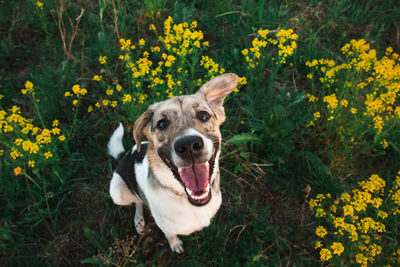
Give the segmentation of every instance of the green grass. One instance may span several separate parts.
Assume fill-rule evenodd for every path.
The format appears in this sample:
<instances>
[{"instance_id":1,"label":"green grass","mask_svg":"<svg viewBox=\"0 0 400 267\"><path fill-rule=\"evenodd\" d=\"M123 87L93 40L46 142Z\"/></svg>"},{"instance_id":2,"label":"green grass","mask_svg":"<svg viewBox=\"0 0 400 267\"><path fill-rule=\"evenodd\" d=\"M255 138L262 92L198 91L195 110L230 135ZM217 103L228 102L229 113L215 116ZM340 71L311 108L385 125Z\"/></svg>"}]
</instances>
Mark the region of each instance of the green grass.
<instances>
[{"instance_id":1,"label":"green grass","mask_svg":"<svg viewBox=\"0 0 400 267\"><path fill-rule=\"evenodd\" d=\"M272 79L273 64L267 65L236 95L228 98L225 105L228 120L222 125L223 141L222 178L223 204L210 226L199 232L183 238L186 252L182 255L170 253L167 242L146 209L145 216L151 231L139 243L134 258L141 265L201 265L251 266L266 265L321 266L313 243L316 223L307 207L304 189L311 185L311 198L318 193L330 193L334 196L355 185L357 181L374 173L387 178L390 184L398 169L399 150L392 146L383 154L362 154L353 162L347 162L340 170L333 168L327 156L328 151L317 132L305 127L312 114L305 97L311 85L306 76L309 70L304 66L307 60L321 57L343 60L339 48L353 39L365 38L381 55L388 45L398 52L400 47L399 35L400 7L395 0L381 2L369 0L357 1L251 1L182 1L148 0L142 2L130 1L52 1L44 1L43 11L38 8L35 1L0 1L0 94L5 95L0 104L2 108L20 105L26 116L36 118L37 114L28 98L22 97L20 90L28 79L34 83L40 99L38 103L44 121L50 124L56 118L65 125L62 130L68 130L74 120L70 101L64 98L64 93L77 83L88 89L88 95L82 98L77 119L67 144L60 146L58 159L38 175L44 178L45 189L19 176L15 177L12 172L11 160L5 153L0 162L0 262L2 266L23 265L36 266L79 265L100 252L106 255L114 240L136 235L133 223L134 207L119 207L114 205L108 194L108 186L115 163L106 154L106 144L118 120L131 124L140 114L129 115L116 112L99 112L93 115L86 112L89 105L94 105L104 90L90 78L102 71L97 58L102 55L116 59L120 53L114 18L114 4L117 10L119 37L136 41L141 38L156 41L147 28L152 22L160 29L167 17L171 15L176 23L196 20L210 45L207 54L228 71L243 76L247 71L241 50L250 46L257 30L264 27L272 30L292 28L299 36L297 49L291 60L293 67L283 66ZM114 59L111 70L116 77L124 74L121 64ZM59 25L64 24L67 52L64 52ZM392 138L396 144L400 144L400 136L393 131ZM242 141L230 140L242 134ZM126 138L126 146L133 144L133 140ZM78 30L75 37L72 30L76 25ZM65 8L61 13L61 2Z\"/></svg>"}]
</instances>

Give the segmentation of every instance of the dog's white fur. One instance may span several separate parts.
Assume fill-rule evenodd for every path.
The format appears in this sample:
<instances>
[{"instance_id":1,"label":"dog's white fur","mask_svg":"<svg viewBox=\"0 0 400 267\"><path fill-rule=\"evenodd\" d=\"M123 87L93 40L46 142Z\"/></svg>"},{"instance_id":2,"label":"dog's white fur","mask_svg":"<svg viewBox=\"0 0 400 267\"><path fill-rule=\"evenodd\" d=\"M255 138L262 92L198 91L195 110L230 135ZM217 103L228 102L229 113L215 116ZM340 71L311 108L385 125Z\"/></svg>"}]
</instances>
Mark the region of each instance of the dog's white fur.
<instances>
[{"instance_id":1,"label":"dog's white fur","mask_svg":"<svg viewBox=\"0 0 400 267\"><path fill-rule=\"evenodd\" d=\"M123 146L122 140L124 133L124 129L122 123L120 123L119 126L114 132L110 138L108 145L108 154L112 156L113 158L117 159L119 155L125 151L124 147Z\"/></svg>"}]
</instances>

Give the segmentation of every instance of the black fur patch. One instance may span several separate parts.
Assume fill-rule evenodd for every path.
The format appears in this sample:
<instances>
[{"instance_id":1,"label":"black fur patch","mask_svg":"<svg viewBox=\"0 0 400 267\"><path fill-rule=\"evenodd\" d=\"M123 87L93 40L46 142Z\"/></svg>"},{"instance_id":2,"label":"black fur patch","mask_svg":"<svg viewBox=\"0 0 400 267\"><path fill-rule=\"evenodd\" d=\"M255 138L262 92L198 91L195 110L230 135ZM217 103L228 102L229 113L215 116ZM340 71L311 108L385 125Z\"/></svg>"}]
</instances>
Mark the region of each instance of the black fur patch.
<instances>
[{"instance_id":1,"label":"black fur patch","mask_svg":"<svg viewBox=\"0 0 400 267\"><path fill-rule=\"evenodd\" d=\"M117 166L116 171L122 178L129 188L136 196L141 196L139 187L138 189L138 184L136 178L134 165L138 163L142 163L145 157L147 151L148 143L142 144L140 152L136 151L129 150L119 161Z\"/></svg>"}]
</instances>

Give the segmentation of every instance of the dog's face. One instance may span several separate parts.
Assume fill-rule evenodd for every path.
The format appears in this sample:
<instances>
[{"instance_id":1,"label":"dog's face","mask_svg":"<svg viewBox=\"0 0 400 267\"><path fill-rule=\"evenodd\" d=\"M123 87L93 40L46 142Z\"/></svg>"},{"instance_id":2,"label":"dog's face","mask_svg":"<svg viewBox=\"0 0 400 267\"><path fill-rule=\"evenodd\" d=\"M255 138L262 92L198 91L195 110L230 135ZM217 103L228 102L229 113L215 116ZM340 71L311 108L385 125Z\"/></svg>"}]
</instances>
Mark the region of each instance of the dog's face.
<instances>
[{"instance_id":1,"label":"dog's face","mask_svg":"<svg viewBox=\"0 0 400 267\"><path fill-rule=\"evenodd\" d=\"M196 94L179 96L151 105L148 109L135 123L133 135L140 151L141 136L145 134L155 155L161 163L169 168L174 176L184 188L190 203L196 206L203 206L211 200L211 184L216 162L216 157L220 150L221 138L219 126L225 119L223 101L227 95L233 91L237 84L238 78L235 74L224 74L216 77L202 86Z\"/></svg>"}]
</instances>

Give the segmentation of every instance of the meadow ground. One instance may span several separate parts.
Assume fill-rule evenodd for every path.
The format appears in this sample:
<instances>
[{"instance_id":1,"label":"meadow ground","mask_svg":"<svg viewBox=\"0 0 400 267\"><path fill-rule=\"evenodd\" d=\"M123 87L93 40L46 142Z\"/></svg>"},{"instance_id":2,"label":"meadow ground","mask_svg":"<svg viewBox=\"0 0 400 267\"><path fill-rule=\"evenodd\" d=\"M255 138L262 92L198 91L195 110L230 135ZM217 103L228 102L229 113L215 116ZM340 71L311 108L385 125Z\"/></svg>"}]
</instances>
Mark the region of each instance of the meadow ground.
<instances>
[{"instance_id":1,"label":"meadow ground","mask_svg":"<svg viewBox=\"0 0 400 267\"><path fill-rule=\"evenodd\" d=\"M0 8L0 265L45 266L93 264L123 266L137 265L210 266L317 266L329 264L333 266L395 266L400 263L399 228L400 200L400 109L399 105L400 83L400 6L396 0L274 1L177 1L155 0L134 1L112 0L86 1L3 1ZM233 72L241 77L239 87L225 102L227 121L222 125L223 143L221 165L223 204L210 227L184 238L185 254L178 255L171 252L166 241L147 210L145 214L148 227L145 237L137 236L133 223L134 207L116 207L107 193L114 162L106 153L106 142L119 121L125 123L127 137L136 118L152 103L172 96L194 92L202 83L223 72ZM125 146L133 145L132 138L124 138Z\"/></svg>"}]
</instances>

